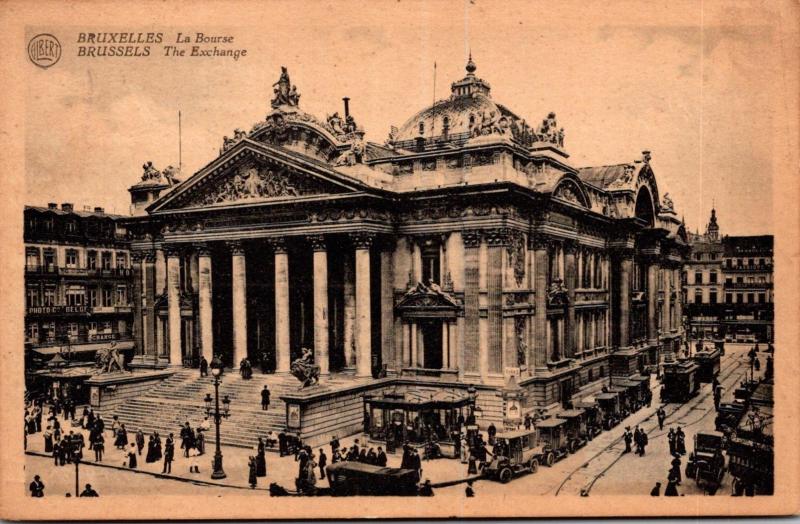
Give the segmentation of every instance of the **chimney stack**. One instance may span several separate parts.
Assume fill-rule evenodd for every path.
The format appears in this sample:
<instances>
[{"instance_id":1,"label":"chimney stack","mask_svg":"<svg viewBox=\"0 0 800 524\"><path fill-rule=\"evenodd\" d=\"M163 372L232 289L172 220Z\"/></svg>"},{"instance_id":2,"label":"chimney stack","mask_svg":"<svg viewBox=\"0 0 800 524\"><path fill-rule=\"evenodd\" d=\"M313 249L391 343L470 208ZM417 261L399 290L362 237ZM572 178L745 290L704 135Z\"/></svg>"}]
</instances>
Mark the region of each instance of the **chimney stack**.
<instances>
[{"instance_id":1,"label":"chimney stack","mask_svg":"<svg viewBox=\"0 0 800 524\"><path fill-rule=\"evenodd\" d=\"M61 208L62 211L67 212L73 212L73 204L71 203L62 203Z\"/></svg>"},{"instance_id":2,"label":"chimney stack","mask_svg":"<svg viewBox=\"0 0 800 524\"><path fill-rule=\"evenodd\" d=\"M350 98L348 97L343 97L344 107L344 114L345 120L349 115L349 104Z\"/></svg>"},{"instance_id":3,"label":"chimney stack","mask_svg":"<svg viewBox=\"0 0 800 524\"><path fill-rule=\"evenodd\" d=\"M50 202L52 203L48 203L48 209L58 209L58 207L57 203Z\"/></svg>"}]
</instances>

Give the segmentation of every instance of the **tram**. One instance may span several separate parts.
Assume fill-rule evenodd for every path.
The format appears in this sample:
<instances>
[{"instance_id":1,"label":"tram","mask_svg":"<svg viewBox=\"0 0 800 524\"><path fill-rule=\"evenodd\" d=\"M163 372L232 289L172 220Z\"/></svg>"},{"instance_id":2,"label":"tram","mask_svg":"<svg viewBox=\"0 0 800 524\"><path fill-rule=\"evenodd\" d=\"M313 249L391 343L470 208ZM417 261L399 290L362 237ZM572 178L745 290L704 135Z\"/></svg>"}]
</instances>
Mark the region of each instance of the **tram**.
<instances>
[{"instance_id":1,"label":"tram","mask_svg":"<svg viewBox=\"0 0 800 524\"><path fill-rule=\"evenodd\" d=\"M682 403L687 401L698 393L699 389L699 384L697 377L698 366L690 360L686 359L663 364L663 372L660 396L662 402L678 402Z\"/></svg>"},{"instance_id":2,"label":"tram","mask_svg":"<svg viewBox=\"0 0 800 524\"><path fill-rule=\"evenodd\" d=\"M698 367L697 374L697 381L701 383L712 383L714 379L720 372L721 354L718 349L710 349L697 352L693 358Z\"/></svg>"}]
</instances>

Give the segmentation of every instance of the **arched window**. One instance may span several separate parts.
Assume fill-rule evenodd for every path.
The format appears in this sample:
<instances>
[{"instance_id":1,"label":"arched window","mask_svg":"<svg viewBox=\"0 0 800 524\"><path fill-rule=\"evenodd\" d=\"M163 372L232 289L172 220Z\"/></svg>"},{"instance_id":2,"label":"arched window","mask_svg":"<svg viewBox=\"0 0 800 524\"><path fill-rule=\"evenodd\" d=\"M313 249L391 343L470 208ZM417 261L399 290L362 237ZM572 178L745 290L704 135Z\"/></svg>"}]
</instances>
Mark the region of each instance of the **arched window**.
<instances>
[{"instance_id":1,"label":"arched window","mask_svg":"<svg viewBox=\"0 0 800 524\"><path fill-rule=\"evenodd\" d=\"M424 122L421 121L419 124L419 133L420 135L424 135L425 129Z\"/></svg>"}]
</instances>

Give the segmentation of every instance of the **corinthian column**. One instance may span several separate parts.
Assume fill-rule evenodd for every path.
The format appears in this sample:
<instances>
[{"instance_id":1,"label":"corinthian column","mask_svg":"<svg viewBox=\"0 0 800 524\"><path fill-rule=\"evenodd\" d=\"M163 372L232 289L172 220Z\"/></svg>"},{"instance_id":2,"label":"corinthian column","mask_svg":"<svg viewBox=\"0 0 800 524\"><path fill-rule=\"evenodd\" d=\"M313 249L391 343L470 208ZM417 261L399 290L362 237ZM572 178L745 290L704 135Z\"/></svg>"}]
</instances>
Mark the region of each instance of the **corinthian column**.
<instances>
[{"instance_id":1,"label":"corinthian column","mask_svg":"<svg viewBox=\"0 0 800 524\"><path fill-rule=\"evenodd\" d=\"M546 332L547 328L547 297L548 251L545 239L531 236L530 246L534 251L534 291L535 309L533 341L529 344L530 352L528 362L532 362L536 370L546 370L547 356Z\"/></svg>"},{"instance_id":2,"label":"corinthian column","mask_svg":"<svg viewBox=\"0 0 800 524\"><path fill-rule=\"evenodd\" d=\"M578 285L578 276L576 273L576 259L577 245L572 242L566 242L564 248L565 265L564 276L565 284L567 288L568 300L565 330L565 349L566 357L573 358L577 349L576 340L576 332L577 328L575 310L575 290Z\"/></svg>"},{"instance_id":3,"label":"corinthian column","mask_svg":"<svg viewBox=\"0 0 800 524\"><path fill-rule=\"evenodd\" d=\"M246 294L246 266L245 251L241 243L231 241L230 246L232 258L232 305L233 327L233 360L232 367L238 368L241 360L247 358L247 317Z\"/></svg>"},{"instance_id":4,"label":"corinthian column","mask_svg":"<svg viewBox=\"0 0 800 524\"><path fill-rule=\"evenodd\" d=\"M355 338L356 360L356 375L364 377L371 376L371 313L370 272L370 248L374 239L374 234L359 233L351 235L355 248L356 284L356 334Z\"/></svg>"},{"instance_id":5,"label":"corinthian column","mask_svg":"<svg viewBox=\"0 0 800 524\"><path fill-rule=\"evenodd\" d=\"M181 330L180 295L180 252L175 248L169 248L164 251L167 257L167 287L168 309L169 364L173 366L177 366L182 365Z\"/></svg>"},{"instance_id":6,"label":"corinthian column","mask_svg":"<svg viewBox=\"0 0 800 524\"><path fill-rule=\"evenodd\" d=\"M213 333L212 292L212 276L211 255L208 247L202 245L197 247L198 261L198 301L200 329L200 352L199 359L205 357L209 362L214 356L213 345Z\"/></svg>"},{"instance_id":7,"label":"corinthian column","mask_svg":"<svg viewBox=\"0 0 800 524\"><path fill-rule=\"evenodd\" d=\"M285 239L281 237L269 240L274 252L275 262L275 300L276 372L285 373L289 371L290 359L289 299L289 262Z\"/></svg>"},{"instance_id":8,"label":"corinthian column","mask_svg":"<svg viewBox=\"0 0 800 524\"><path fill-rule=\"evenodd\" d=\"M307 238L313 249L313 307L314 329L314 360L320 368L320 374L325 375L329 374L329 331L328 308L328 283L327 256L325 240L323 235L314 235Z\"/></svg>"}]
</instances>

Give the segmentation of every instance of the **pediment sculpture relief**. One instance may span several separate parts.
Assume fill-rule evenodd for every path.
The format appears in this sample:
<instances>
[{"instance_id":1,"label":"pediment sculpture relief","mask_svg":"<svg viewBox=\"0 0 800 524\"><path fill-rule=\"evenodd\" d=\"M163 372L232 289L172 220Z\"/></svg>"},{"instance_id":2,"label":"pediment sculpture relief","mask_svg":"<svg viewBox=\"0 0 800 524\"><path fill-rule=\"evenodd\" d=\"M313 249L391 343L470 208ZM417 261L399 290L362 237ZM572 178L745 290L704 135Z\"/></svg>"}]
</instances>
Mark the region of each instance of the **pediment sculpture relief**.
<instances>
[{"instance_id":1,"label":"pediment sculpture relief","mask_svg":"<svg viewBox=\"0 0 800 524\"><path fill-rule=\"evenodd\" d=\"M208 205L235 202L245 200L264 200L274 198L299 196L303 195L327 193L339 191L309 176L273 166L250 166L240 167L233 175L218 181L205 191L190 200L189 205Z\"/></svg>"}]
</instances>

